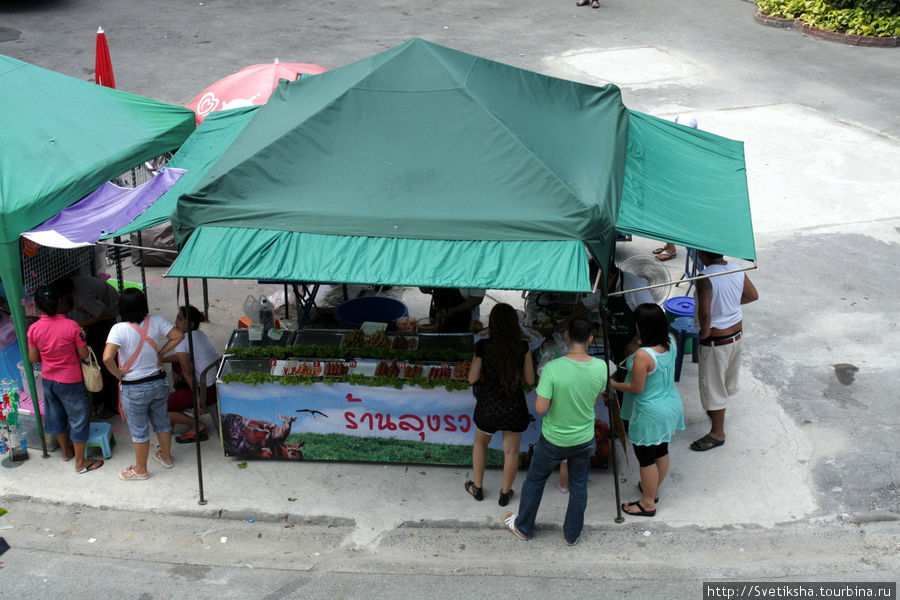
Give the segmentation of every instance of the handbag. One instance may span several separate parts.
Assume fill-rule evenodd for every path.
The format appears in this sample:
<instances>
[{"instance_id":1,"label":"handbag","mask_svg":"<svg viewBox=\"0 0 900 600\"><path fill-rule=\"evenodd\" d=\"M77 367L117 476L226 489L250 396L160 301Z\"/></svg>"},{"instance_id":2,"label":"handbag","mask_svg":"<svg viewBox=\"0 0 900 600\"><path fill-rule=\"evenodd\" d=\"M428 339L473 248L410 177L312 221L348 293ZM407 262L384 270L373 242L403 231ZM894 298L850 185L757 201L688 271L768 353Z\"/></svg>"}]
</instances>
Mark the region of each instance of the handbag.
<instances>
[{"instance_id":1,"label":"handbag","mask_svg":"<svg viewBox=\"0 0 900 600\"><path fill-rule=\"evenodd\" d=\"M93 349L89 348L89 356L81 362L82 371L84 384L88 392L96 393L102 390L103 384L101 369Z\"/></svg>"}]
</instances>

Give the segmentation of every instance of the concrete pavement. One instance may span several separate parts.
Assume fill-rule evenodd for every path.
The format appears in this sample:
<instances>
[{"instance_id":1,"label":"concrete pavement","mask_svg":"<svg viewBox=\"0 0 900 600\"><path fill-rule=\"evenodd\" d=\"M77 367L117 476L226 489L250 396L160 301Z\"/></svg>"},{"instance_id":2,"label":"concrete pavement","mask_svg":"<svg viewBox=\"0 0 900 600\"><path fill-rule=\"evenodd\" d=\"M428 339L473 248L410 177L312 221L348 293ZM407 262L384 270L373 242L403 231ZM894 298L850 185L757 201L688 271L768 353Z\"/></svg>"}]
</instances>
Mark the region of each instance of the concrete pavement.
<instances>
[{"instance_id":1,"label":"concrete pavement","mask_svg":"<svg viewBox=\"0 0 900 600\"><path fill-rule=\"evenodd\" d=\"M672 474L664 486L659 516L639 522L643 528L771 526L787 522L834 520L846 512L864 519L900 515L899 470L896 459L898 364L892 351L898 339L897 306L900 251L900 114L895 107L900 87L897 50L842 46L755 24L749 2L696 0L674 3L607 1L602 9L576 8L571 0L428 4L379 0L360 4L291 2L246 8L239 2L174 3L153 0L135 5L117 2L8 4L0 8L0 26L20 32L19 38L0 43L0 52L81 78L91 77L94 33L99 23L106 27L119 88L182 105L211 82L246 65L278 58L333 67L364 57L415 36L541 72L597 83L618 82L627 106L666 118L689 112L703 129L744 141L760 269L749 274L760 290L760 301L745 308L746 342L741 391L728 411L726 446L707 453L691 453L686 444L707 431L696 393L696 367L686 363L679 388L685 401L687 430L672 443ZM48 501L170 513L320 519L354 523L349 543L369 547L407 521L497 528L504 510L494 504L500 472L488 472L485 503L472 502L462 489L467 470L441 467L249 462L246 470L223 456L214 439L203 444L207 506L199 507L192 447L176 446L176 468L166 472L151 463L152 479L138 483L119 482L115 472L130 464L126 433L119 423L115 456L98 472L76 477L70 464L33 457L26 466L0 475L0 495L21 495ZM252 284L214 281L211 333L225 338ZM589 533L611 525L615 510L610 473L593 474L587 521ZM538 522L551 527L561 522L566 498L548 487ZM174 313L173 284L156 277L151 284L152 310ZM636 499L637 466L621 464L623 500ZM620 244L622 257L649 252L652 240ZM859 369L851 383L842 383L834 366L851 363ZM680 260L666 265L677 278Z\"/></svg>"}]
</instances>

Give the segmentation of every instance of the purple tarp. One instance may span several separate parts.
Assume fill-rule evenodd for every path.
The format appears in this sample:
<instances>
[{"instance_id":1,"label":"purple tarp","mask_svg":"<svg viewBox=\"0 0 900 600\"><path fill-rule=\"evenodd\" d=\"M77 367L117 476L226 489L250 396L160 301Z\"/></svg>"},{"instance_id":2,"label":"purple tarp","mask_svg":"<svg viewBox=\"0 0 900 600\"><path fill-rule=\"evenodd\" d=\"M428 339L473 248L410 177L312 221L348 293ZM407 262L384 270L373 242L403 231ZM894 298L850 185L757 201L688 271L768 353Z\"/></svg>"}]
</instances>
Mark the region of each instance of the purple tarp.
<instances>
[{"instance_id":1,"label":"purple tarp","mask_svg":"<svg viewBox=\"0 0 900 600\"><path fill-rule=\"evenodd\" d=\"M185 169L165 168L149 181L135 188L122 188L108 182L75 204L65 209L36 228L21 235L43 246L62 248L71 248L95 244L101 235L119 230L127 225L145 211L185 173Z\"/></svg>"}]
</instances>

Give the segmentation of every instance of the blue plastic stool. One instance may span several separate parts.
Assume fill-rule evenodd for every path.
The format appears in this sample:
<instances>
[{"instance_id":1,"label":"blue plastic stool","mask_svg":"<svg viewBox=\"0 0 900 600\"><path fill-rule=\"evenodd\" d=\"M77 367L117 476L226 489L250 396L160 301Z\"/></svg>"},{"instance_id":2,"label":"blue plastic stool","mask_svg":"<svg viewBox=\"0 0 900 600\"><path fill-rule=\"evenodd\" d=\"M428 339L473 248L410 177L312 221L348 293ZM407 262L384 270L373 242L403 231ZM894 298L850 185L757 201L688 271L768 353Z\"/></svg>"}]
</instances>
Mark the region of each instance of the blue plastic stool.
<instances>
[{"instance_id":1,"label":"blue plastic stool","mask_svg":"<svg viewBox=\"0 0 900 600\"><path fill-rule=\"evenodd\" d=\"M85 459L88 455L88 449L92 447L97 447L101 448L103 458L108 459L112 457L111 445L115 445L115 440L110 423L96 422L98 423L91 423L89 437L86 443L85 450Z\"/></svg>"},{"instance_id":2,"label":"blue plastic stool","mask_svg":"<svg viewBox=\"0 0 900 600\"><path fill-rule=\"evenodd\" d=\"M692 362L697 363L699 359L699 331L693 327L693 317L677 317L670 325L670 329L676 336L676 345L677 351L675 365L675 372L674 381L679 381L685 352L685 347L688 340L694 340L692 344Z\"/></svg>"}]
</instances>

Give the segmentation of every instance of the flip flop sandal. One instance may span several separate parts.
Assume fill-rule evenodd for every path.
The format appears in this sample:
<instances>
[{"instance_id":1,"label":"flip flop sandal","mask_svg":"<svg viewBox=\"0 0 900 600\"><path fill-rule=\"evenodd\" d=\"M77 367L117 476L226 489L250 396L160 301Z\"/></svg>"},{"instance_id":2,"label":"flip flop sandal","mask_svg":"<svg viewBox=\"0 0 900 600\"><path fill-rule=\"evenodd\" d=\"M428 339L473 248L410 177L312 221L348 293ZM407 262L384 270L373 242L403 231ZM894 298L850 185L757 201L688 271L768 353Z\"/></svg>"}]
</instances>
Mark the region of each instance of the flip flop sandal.
<instances>
[{"instance_id":1,"label":"flip flop sandal","mask_svg":"<svg viewBox=\"0 0 900 600\"><path fill-rule=\"evenodd\" d=\"M515 521L517 516L515 513L506 513L504 520L505 527L518 538L526 541L530 539L528 536L526 536L517 529L515 525Z\"/></svg>"},{"instance_id":2,"label":"flip flop sandal","mask_svg":"<svg viewBox=\"0 0 900 600\"><path fill-rule=\"evenodd\" d=\"M207 434L203 431L201 431L198 436L191 434L184 434L175 437L176 443L183 444L195 443L198 438L200 442L206 441L209 439Z\"/></svg>"},{"instance_id":3,"label":"flip flop sandal","mask_svg":"<svg viewBox=\"0 0 900 600\"><path fill-rule=\"evenodd\" d=\"M170 463L166 463L163 459L161 455L161 451L158 451L153 454L153 459L167 469L170 469L174 467L174 461Z\"/></svg>"},{"instance_id":4,"label":"flip flop sandal","mask_svg":"<svg viewBox=\"0 0 900 600\"><path fill-rule=\"evenodd\" d=\"M103 459L94 460L90 465L83 467L75 473L80 474L84 474L88 472L96 470L103 466L104 462Z\"/></svg>"},{"instance_id":5,"label":"flip flop sandal","mask_svg":"<svg viewBox=\"0 0 900 600\"><path fill-rule=\"evenodd\" d=\"M149 473L141 474L134 471L133 466L131 466L127 469L119 473L119 478L126 481L134 481L145 480L149 478Z\"/></svg>"},{"instance_id":6,"label":"flip flop sandal","mask_svg":"<svg viewBox=\"0 0 900 600\"><path fill-rule=\"evenodd\" d=\"M556 481L556 487L560 492L564 494L568 494L569 492L569 488L562 485L560 481Z\"/></svg>"},{"instance_id":7,"label":"flip flop sandal","mask_svg":"<svg viewBox=\"0 0 900 600\"><path fill-rule=\"evenodd\" d=\"M640 481L638 484L638 488L641 493L643 493L643 489L642 484ZM658 504L660 500L659 495L657 495L654 501L657 505Z\"/></svg>"},{"instance_id":8,"label":"flip flop sandal","mask_svg":"<svg viewBox=\"0 0 900 600\"><path fill-rule=\"evenodd\" d=\"M656 510L648 511L641 505L639 499L638 501L630 502L626 504L624 502L621 506L624 513L631 516L635 516L654 517L657 511ZM638 508L639 512L635 513L630 512L626 510L626 506L634 507Z\"/></svg>"},{"instance_id":9,"label":"flip flop sandal","mask_svg":"<svg viewBox=\"0 0 900 600\"><path fill-rule=\"evenodd\" d=\"M467 492L477 501L483 501L483 492L482 488L475 486L473 481L470 480L465 482L464 486Z\"/></svg>"},{"instance_id":10,"label":"flip flop sandal","mask_svg":"<svg viewBox=\"0 0 900 600\"><path fill-rule=\"evenodd\" d=\"M507 506L514 494L514 492L511 488L510 491L506 493L501 492L499 496L498 502L499 506Z\"/></svg>"},{"instance_id":11,"label":"flip flop sandal","mask_svg":"<svg viewBox=\"0 0 900 600\"><path fill-rule=\"evenodd\" d=\"M661 262L669 261L677 257L677 253L669 253L664 251L656 255L656 259Z\"/></svg>"},{"instance_id":12,"label":"flip flop sandal","mask_svg":"<svg viewBox=\"0 0 900 600\"><path fill-rule=\"evenodd\" d=\"M652 254L657 255L666 252L666 251L665 247L660 247L653 250L652 249Z\"/></svg>"},{"instance_id":13,"label":"flip flop sandal","mask_svg":"<svg viewBox=\"0 0 900 600\"><path fill-rule=\"evenodd\" d=\"M690 449L698 452L707 451L725 444L725 440L719 440L709 435L707 435L695 441L690 445Z\"/></svg>"}]
</instances>

